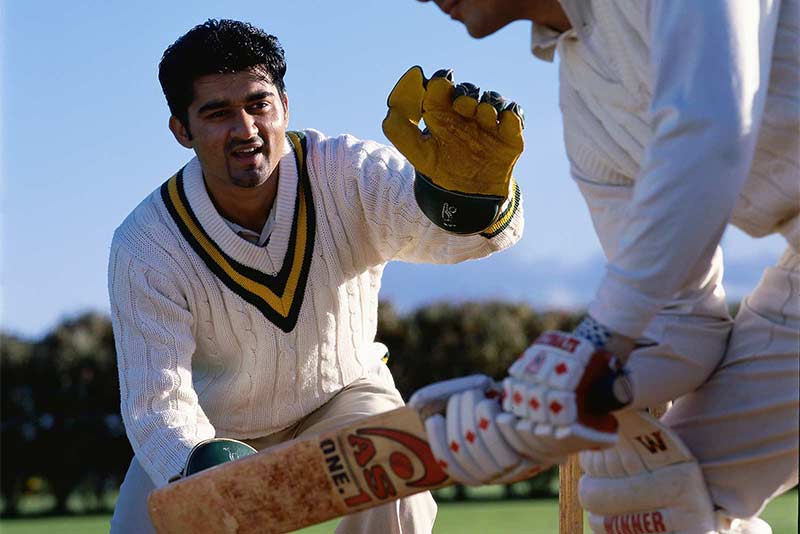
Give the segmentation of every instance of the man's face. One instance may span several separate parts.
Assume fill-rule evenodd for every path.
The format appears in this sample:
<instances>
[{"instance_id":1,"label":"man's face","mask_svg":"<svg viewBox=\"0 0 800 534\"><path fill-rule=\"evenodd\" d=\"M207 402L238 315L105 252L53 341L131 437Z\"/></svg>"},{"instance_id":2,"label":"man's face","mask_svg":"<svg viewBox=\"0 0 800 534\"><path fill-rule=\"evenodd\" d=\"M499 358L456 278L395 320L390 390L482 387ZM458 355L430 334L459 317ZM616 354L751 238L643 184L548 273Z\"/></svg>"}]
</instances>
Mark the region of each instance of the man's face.
<instances>
[{"instance_id":1,"label":"man's face","mask_svg":"<svg viewBox=\"0 0 800 534\"><path fill-rule=\"evenodd\" d=\"M522 2L514 0L434 0L441 10L449 15L453 19L463 23L472 37L481 38L489 35L504 27L511 22L520 18L519 13Z\"/></svg>"},{"instance_id":2,"label":"man's face","mask_svg":"<svg viewBox=\"0 0 800 534\"><path fill-rule=\"evenodd\" d=\"M180 143L188 148L193 148L201 164L206 181L222 186L253 188L265 183L271 176L276 175L284 144L284 138L288 122L288 101L285 94L281 94L274 84L252 71L201 76L194 83L194 99L188 110L188 131L174 116L170 121L170 127Z\"/></svg>"}]
</instances>

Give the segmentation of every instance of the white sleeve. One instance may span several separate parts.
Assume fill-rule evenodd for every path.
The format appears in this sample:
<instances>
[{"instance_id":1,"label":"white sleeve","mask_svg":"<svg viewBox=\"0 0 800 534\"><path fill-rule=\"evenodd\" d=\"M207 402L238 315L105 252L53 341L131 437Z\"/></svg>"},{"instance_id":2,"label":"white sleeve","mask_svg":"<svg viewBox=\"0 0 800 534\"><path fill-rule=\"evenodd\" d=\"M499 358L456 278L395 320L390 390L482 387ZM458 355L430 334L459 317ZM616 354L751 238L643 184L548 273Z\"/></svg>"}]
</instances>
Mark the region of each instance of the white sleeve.
<instances>
[{"instance_id":1,"label":"white sleeve","mask_svg":"<svg viewBox=\"0 0 800 534\"><path fill-rule=\"evenodd\" d=\"M616 253L609 260L606 273L588 313L614 331L633 337L639 336L656 313L687 280L703 273L714 253L749 171L765 101L772 45L779 7L771 0L653 0L650 15L653 94L651 106L652 138L648 145Z\"/></svg>"},{"instance_id":2,"label":"white sleeve","mask_svg":"<svg viewBox=\"0 0 800 534\"><path fill-rule=\"evenodd\" d=\"M455 263L469 259L477 259L511 246L521 238L523 227L522 199L515 181L503 211L496 224L480 234L465 236L447 232L432 223L420 210L414 196L413 185L415 169L396 149L368 141L361 141L349 136L343 136L336 139L330 139L336 146L336 164L328 167L335 176L328 178L340 211L345 210L344 216L350 218L355 226L362 229L365 243L380 262L399 260L417 263Z\"/></svg>"},{"instance_id":3,"label":"white sleeve","mask_svg":"<svg viewBox=\"0 0 800 534\"><path fill-rule=\"evenodd\" d=\"M112 321L116 345L121 399L121 412L128 437L137 459L157 488L166 485L169 479L181 470L193 445L204 439L214 437L215 432L199 405L192 383L191 362L196 345L191 331L192 319L186 300L165 267L153 267L134 257L126 248L115 242L112 246L109 264L109 287Z\"/></svg>"}]
</instances>

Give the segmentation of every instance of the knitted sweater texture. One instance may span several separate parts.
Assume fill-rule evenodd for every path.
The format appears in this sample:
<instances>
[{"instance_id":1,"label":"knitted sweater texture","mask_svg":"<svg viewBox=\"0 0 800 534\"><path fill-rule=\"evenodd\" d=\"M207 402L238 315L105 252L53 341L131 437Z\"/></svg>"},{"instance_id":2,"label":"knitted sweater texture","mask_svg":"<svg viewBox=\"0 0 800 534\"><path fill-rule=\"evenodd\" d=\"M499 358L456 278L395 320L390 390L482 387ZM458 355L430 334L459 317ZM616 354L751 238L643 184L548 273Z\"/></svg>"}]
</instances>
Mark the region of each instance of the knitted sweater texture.
<instances>
[{"instance_id":1,"label":"knitted sweater texture","mask_svg":"<svg viewBox=\"0 0 800 534\"><path fill-rule=\"evenodd\" d=\"M492 235L457 236L440 230L421 213L413 197L413 168L395 149L347 136L328 138L316 131L306 130L306 179L288 140L280 165L275 226L267 247L259 247L234 234L215 209L205 187L199 162L194 158L162 188L153 192L130 214L114 234L109 261L109 291L118 358L122 416L137 459L158 487L180 471L193 444L210 437L256 438L284 429L321 406L350 382L377 371L387 348L375 342L378 300L382 272L388 261L451 263L487 256L516 242L522 234L522 201L510 202L506 226Z\"/></svg>"}]
</instances>

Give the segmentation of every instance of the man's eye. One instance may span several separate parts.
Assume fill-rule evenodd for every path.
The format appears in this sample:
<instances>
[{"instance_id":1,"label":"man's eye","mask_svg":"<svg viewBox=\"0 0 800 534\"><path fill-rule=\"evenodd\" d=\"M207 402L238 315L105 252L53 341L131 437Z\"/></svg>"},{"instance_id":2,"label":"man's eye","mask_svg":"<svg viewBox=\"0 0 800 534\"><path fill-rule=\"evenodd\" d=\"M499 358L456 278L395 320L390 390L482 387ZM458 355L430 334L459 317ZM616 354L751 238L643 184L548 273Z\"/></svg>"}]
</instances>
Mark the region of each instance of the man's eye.
<instances>
[{"instance_id":1,"label":"man's eye","mask_svg":"<svg viewBox=\"0 0 800 534\"><path fill-rule=\"evenodd\" d=\"M227 114L227 110L218 110L213 112L212 112L207 115L206 118L210 119L214 119L223 117Z\"/></svg>"},{"instance_id":2,"label":"man's eye","mask_svg":"<svg viewBox=\"0 0 800 534\"><path fill-rule=\"evenodd\" d=\"M268 102L257 102L252 104L250 107L253 110L263 110L267 109L270 105L270 103Z\"/></svg>"}]
</instances>

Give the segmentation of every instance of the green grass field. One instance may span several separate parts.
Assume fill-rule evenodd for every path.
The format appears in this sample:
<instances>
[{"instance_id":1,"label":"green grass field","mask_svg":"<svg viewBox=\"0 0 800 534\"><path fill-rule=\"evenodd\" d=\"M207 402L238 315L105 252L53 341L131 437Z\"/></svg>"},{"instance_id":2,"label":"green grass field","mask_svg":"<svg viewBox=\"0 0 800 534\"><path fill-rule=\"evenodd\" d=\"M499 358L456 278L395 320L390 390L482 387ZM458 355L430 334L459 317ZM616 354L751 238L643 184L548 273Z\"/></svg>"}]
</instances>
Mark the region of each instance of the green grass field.
<instances>
[{"instance_id":1,"label":"green grass field","mask_svg":"<svg viewBox=\"0 0 800 534\"><path fill-rule=\"evenodd\" d=\"M557 532L557 519L558 509L556 500L514 500L508 501L486 500L474 500L461 503L441 502L434 534L552 534ZM108 532L109 515L77 517L60 517L0 520L0 534L96 534ZM770 504L762 517L771 524L775 534L798 534L798 491L792 491ZM336 522L330 522L301 530L301 534L320 534L333 532Z\"/></svg>"}]
</instances>

